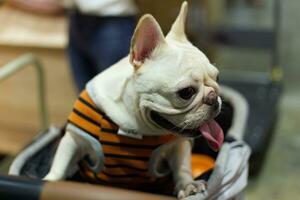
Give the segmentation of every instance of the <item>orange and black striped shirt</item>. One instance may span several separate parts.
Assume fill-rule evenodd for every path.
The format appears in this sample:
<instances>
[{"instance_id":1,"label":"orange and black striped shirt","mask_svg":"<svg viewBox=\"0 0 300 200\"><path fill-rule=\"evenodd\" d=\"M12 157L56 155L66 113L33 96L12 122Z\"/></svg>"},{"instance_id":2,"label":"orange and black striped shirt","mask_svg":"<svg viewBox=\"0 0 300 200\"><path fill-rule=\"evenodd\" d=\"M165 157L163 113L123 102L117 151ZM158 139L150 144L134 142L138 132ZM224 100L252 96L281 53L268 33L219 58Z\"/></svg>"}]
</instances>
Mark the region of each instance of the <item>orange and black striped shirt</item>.
<instances>
[{"instance_id":1,"label":"orange and black striped shirt","mask_svg":"<svg viewBox=\"0 0 300 200\"><path fill-rule=\"evenodd\" d=\"M158 179L150 176L148 172L148 164L152 151L161 145L162 145L176 138L172 135L158 136L144 136L143 139L136 139L116 134L118 131L118 126L106 116L103 112L99 110L86 91L83 91L76 102L75 102L73 110L68 118L68 122L81 130L97 139L101 143L104 154L104 165L105 167L100 173L96 174L85 165L81 164L81 174L91 182L113 185L129 188L133 188L135 189L153 184L158 186L158 183L163 183L167 178Z\"/></svg>"}]
</instances>

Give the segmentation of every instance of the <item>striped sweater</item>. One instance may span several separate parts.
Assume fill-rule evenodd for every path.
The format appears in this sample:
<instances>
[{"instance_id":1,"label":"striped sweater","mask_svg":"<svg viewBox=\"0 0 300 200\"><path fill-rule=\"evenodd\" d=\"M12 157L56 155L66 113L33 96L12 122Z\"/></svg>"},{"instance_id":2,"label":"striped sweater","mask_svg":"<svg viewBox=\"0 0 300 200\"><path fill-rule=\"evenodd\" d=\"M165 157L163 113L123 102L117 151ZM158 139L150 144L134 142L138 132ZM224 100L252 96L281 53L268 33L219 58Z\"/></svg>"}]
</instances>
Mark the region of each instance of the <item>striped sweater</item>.
<instances>
[{"instance_id":1,"label":"striped sweater","mask_svg":"<svg viewBox=\"0 0 300 200\"><path fill-rule=\"evenodd\" d=\"M91 182L118 186L127 188L138 189L156 187L161 187L161 185L165 185L166 181L170 182L170 177L159 178L152 177L148 172L148 164L152 151L161 145L162 145L176 138L172 135L158 136L144 136L143 139L136 139L116 134L118 131L118 126L106 116L103 112L98 109L86 91L83 91L76 102L75 102L73 110L68 118L68 122L88 134L95 138L101 143L104 154L104 164L105 168L99 173L97 174L90 170L85 160L80 163L81 174L84 178Z\"/></svg>"}]
</instances>

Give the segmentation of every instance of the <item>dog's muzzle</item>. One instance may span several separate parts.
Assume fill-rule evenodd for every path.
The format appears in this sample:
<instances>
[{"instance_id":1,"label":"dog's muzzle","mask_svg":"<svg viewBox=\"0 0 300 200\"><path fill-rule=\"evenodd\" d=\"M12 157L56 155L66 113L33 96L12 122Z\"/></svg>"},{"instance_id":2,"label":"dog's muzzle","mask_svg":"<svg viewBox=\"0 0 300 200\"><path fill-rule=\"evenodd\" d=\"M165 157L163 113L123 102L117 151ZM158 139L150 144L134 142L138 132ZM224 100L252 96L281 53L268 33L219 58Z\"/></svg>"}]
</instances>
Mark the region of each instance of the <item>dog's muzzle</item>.
<instances>
[{"instance_id":1,"label":"dog's muzzle","mask_svg":"<svg viewBox=\"0 0 300 200\"><path fill-rule=\"evenodd\" d=\"M202 136L201 135L197 129L183 129L179 127L178 127L163 117L157 112L155 111L151 111L150 114L151 119L158 125L165 129L175 133L179 133L183 135L183 136L195 138L196 137Z\"/></svg>"},{"instance_id":2,"label":"dog's muzzle","mask_svg":"<svg viewBox=\"0 0 300 200\"><path fill-rule=\"evenodd\" d=\"M153 121L158 125L163 128L172 132L178 133L188 137L193 137L193 138L201 136L201 135L197 129L185 129L178 127L158 113L158 112L152 110L150 113L150 116L152 120ZM219 113L219 109L222 103L221 100L215 92L211 92L203 99L203 103L211 107L211 111L217 114Z\"/></svg>"}]
</instances>

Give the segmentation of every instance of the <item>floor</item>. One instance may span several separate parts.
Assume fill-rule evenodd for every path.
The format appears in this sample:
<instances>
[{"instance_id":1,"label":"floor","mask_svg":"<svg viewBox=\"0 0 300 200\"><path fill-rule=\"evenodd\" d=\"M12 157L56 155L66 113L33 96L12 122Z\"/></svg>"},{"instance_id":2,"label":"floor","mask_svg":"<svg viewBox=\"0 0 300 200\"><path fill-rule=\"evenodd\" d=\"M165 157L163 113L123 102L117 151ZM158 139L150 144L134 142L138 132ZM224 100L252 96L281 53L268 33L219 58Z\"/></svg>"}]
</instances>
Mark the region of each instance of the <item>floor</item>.
<instances>
[{"instance_id":1,"label":"floor","mask_svg":"<svg viewBox=\"0 0 300 200\"><path fill-rule=\"evenodd\" d=\"M300 6L300 0L289 0L287 1L282 1L282 23L279 42L280 48L280 63L284 70L284 92L280 104L280 113L276 133L267 156L267 160L262 172L258 178L251 180L246 191L246 196L248 200L274 200L299 199L300 193L300 158L299 154L300 150L300 125L299 121L300 117L300 106L299 102L300 98L300 83L299 79L300 71L300 57L298 52L300 52L300 38L299 36L300 30L299 22L300 16L299 10ZM264 28L269 27L272 21L271 14L272 0L265 0L265 4L259 8L250 8L240 3L228 13L227 22L231 24L240 25L246 25ZM244 61L240 56L236 56L233 62L239 64ZM258 64L264 63L263 58L258 56L256 60ZM252 59L254 54L249 58Z\"/></svg>"}]
</instances>

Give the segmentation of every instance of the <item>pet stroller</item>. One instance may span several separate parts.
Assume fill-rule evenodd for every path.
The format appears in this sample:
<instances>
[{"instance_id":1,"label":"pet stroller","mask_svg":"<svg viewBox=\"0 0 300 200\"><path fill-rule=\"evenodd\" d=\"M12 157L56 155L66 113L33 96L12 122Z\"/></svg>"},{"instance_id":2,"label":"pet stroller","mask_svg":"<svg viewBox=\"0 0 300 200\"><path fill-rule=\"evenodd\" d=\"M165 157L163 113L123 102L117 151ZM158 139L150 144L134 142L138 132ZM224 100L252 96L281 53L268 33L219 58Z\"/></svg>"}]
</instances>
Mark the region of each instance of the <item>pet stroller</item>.
<instances>
[{"instance_id":1,"label":"pet stroller","mask_svg":"<svg viewBox=\"0 0 300 200\"><path fill-rule=\"evenodd\" d=\"M221 70L220 82L236 90L245 97L249 105L249 115L245 134L243 138L246 143L250 146L252 152L249 163L249 175L254 178L258 176L262 170L266 159L268 150L271 146L275 132L279 114L279 104L283 89L282 76L283 78L283 69L280 63L279 39L281 27L282 13L282 7L283 1L277 0L265 2L270 12L266 12L270 20L268 27L255 26L258 18L253 18L249 24L245 20L243 24L232 22L228 18L233 17L238 18L236 13L232 15L228 14L234 9L227 7L226 11L221 16L219 21L210 24L203 20L203 22L190 24L190 30L195 33L193 44L197 44L200 49L204 49L213 47L213 57L215 57L220 49L227 50L234 52L242 52L234 55L239 57L239 62L235 61L235 57L231 57L232 60L239 65L234 67L232 62L226 67ZM259 59L264 63L254 63L245 58L243 52L247 51L247 56L251 55L254 51L256 52L254 60ZM196 6L191 6L191 13L195 13L199 12ZM237 7L242 1L232 1L231 3ZM249 11L237 9L239 13ZM246 62L251 63L247 66ZM196 3L198 1L191 1Z\"/></svg>"},{"instance_id":2,"label":"pet stroller","mask_svg":"<svg viewBox=\"0 0 300 200\"><path fill-rule=\"evenodd\" d=\"M99 199L133 199L173 199L175 198L160 195L156 195L126 190L117 189L80 183L76 174L78 170L78 166L74 166L69 175L66 182L45 182L40 180L46 175L50 168L58 144L64 133L64 129L51 126L42 132L22 151L16 157L10 167L9 172L10 176L0 176L0 196L2 200L24 199L28 200L39 199ZM226 138L221 150L217 153L211 150L202 138L198 138L195 142L192 158L193 176L197 179L205 179L208 184L206 192L196 194L185 199L189 200L215 199L217 200L234 199L239 199L243 198L243 191L247 184L248 174L248 161L250 154L250 148L243 141L248 115L248 104L244 97L234 90L222 85L221 94L224 103L221 114L216 119L224 130ZM44 88L42 68L35 56L31 55L25 55L0 69L0 80L2 80L24 66L31 65L35 66L38 72L39 78L40 105L41 113L42 128L48 127L46 106L43 87Z\"/></svg>"}]
</instances>

